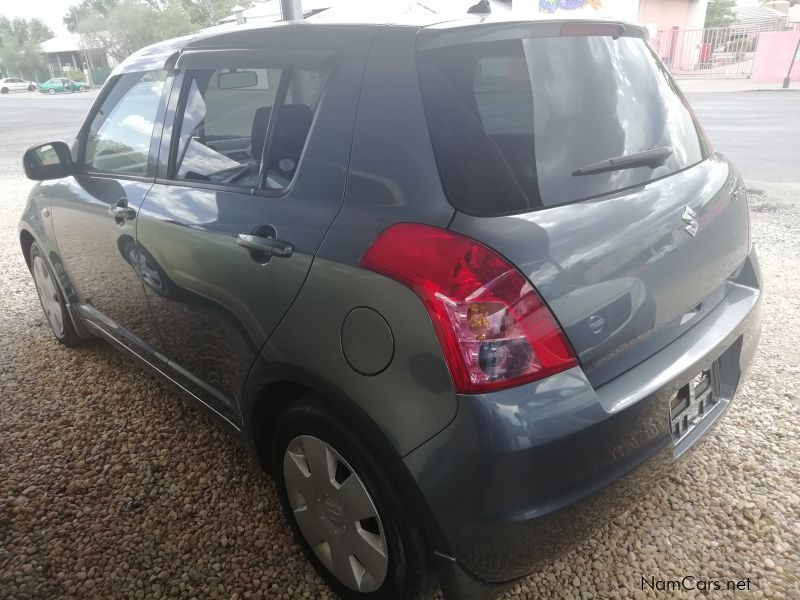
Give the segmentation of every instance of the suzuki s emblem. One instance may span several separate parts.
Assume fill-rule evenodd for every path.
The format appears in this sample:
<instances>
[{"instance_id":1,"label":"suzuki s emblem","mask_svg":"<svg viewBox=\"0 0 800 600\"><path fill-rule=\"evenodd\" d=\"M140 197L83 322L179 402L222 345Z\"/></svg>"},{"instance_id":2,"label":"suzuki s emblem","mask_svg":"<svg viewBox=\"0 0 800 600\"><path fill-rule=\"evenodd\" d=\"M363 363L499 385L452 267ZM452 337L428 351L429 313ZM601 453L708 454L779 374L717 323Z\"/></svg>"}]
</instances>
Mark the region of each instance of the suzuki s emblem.
<instances>
[{"instance_id":1,"label":"suzuki s emblem","mask_svg":"<svg viewBox=\"0 0 800 600\"><path fill-rule=\"evenodd\" d=\"M687 224L684 229L687 233L693 237L697 234L699 225L697 219L696 221L697 213L693 209L688 206L686 206L682 215L682 220Z\"/></svg>"}]
</instances>

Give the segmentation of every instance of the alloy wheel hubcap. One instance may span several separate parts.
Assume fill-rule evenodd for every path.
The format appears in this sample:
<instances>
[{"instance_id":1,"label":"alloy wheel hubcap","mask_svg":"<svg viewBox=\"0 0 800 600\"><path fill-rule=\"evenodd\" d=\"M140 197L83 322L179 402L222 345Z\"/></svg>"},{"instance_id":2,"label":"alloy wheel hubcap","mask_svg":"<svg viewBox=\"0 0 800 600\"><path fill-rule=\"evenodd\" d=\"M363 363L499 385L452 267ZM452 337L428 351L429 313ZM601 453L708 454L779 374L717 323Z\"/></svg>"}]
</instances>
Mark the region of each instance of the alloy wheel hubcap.
<instances>
[{"instance_id":1,"label":"alloy wheel hubcap","mask_svg":"<svg viewBox=\"0 0 800 600\"><path fill-rule=\"evenodd\" d=\"M305 539L328 570L343 584L349 588L364 593L372 592L380 588L388 572L388 551L383 526L372 498L361 480L344 458L331 446L318 438L303 435L292 439L284 454L283 471L287 494L296 521Z\"/></svg>"},{"instance_id":2,"label":"alloy wheel hubcap","mask_svg":"<svg viewBox=\"0 0 800 600\"><path fill-rule=\"evenodd\" d=\"M38 256L34 256L33 269L34 280L42 305L50 326L54 333L60 337L63 333L64 328L63 321L63 313L56 286L43 260Z\"/></svg>"}]
</instances>

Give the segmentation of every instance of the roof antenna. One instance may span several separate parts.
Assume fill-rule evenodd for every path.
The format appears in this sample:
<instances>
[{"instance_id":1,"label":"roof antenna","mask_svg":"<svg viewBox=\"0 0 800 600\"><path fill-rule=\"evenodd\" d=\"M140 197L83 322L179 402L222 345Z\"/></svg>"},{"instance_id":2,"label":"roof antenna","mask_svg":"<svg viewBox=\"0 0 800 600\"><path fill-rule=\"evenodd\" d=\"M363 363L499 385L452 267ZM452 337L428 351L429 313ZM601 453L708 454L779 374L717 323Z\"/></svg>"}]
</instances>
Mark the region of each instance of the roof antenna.
<instances>
[{"instance_id":1,"label":"roof antenna","mask_svg":"<svg viewBox=\"0 0 800 600\"><path fill-rule=\"evenodd\" d=\"M468 14L491 14L491 8L489 0L478 0L480 1L470 7L467 11Z\"/></svg>"}]
</instances>

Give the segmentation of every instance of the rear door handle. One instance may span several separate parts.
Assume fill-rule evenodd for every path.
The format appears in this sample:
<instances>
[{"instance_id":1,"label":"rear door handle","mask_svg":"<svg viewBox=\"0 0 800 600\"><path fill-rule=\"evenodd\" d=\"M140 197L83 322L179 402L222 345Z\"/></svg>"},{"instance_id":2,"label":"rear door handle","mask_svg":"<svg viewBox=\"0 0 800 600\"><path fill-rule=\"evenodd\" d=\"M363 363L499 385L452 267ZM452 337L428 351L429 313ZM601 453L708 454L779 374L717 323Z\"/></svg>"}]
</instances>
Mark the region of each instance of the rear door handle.
<instances>
[{"instance_id":1,"label":"rear door handle","mask_svg":"<svg viewBox=\"0 0 800 600\"><path fill-rule=\"evenodd\" d=\"M239 234L237 238L237 244L242 247L250 251L263 253L270 256L285 257L291 256L293 252L293 247L291 243L278 239L245 234Z\"/></svg>"}]
</instances>

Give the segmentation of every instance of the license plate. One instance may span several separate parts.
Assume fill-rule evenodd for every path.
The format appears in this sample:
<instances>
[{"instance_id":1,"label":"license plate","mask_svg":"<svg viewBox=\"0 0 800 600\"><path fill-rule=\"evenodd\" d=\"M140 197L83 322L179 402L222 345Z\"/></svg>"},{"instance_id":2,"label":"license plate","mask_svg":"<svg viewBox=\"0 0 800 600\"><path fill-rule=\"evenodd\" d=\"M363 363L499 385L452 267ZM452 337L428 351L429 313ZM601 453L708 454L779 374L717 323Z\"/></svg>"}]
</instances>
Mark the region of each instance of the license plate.
<instances>
[{"instance_id":1,"label":"license plate","mask_svg":"<svg viewBox=\"0 0 800 600\"><path fill-rule=\"evenodd\" d=\"M706 417L719 400L715 392L714 377L715 373L713 368L704 371L692 378L689 383L681 388L671 402L670 409L670 419L671 431L674 444L678 444L682 440Z\"/></svg>"}]
</instances>

